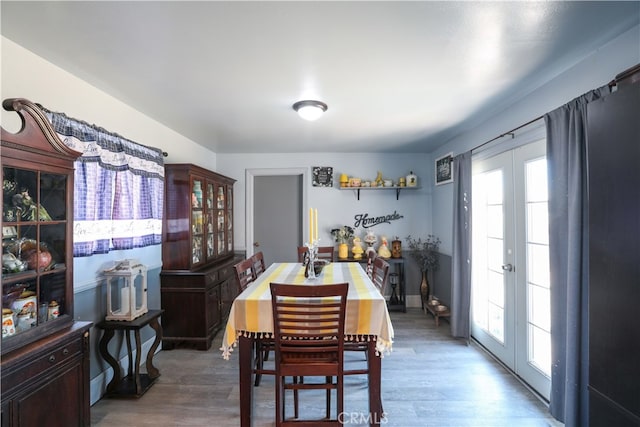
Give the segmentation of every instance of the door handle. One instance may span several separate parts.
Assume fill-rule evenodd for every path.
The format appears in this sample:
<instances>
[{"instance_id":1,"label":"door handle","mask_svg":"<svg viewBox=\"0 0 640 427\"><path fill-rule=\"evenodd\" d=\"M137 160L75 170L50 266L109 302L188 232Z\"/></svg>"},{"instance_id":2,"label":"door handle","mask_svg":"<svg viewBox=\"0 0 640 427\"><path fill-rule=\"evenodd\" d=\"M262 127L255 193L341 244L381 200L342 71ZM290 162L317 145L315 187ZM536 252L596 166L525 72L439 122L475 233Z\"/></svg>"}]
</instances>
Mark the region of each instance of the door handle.
<instances>
[{"instance_id":1,"label":"door handle","mask_svg":"<svg viewBox=\"0 0 640 427\"><path fill-rule=\"evenodd\" d=\"M514 271L514 266L511 264L505 264L501 267L503 271L507 271L511 272Z\"/></svg>"},{"instance_id":2,"label":"door handle","mask_svg":"<svg viewBox=\"0 0 640 427\"><path fill-rule=\"evenodd\" d=\"M254 248L255 247L259 247L260 246L259 241L258 243L257 241L253 243Z\"/></svg>"}]
</instances>

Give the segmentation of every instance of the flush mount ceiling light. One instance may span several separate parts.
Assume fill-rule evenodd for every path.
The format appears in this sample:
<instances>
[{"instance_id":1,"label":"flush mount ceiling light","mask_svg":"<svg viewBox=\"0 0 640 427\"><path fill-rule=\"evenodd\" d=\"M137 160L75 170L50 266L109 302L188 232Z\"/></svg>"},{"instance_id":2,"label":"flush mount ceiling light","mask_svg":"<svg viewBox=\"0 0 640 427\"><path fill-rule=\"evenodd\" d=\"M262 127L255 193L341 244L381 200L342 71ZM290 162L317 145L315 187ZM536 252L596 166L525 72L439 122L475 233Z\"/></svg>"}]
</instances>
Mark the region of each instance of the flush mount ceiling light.
<instances>
[{"instance_id":1,"label":"flush mount ceiling light","mask_svg":"<svg viewBox=\"0 0 640 427\"><path fill-rule=\"evenodd\" d=\"M309 121L313 121L318 119L328 108L326 104L322 102L315 100L302 100L304 101L299 101L293 104L293 109L304 119Z\"/></svg>"}]
</instances>

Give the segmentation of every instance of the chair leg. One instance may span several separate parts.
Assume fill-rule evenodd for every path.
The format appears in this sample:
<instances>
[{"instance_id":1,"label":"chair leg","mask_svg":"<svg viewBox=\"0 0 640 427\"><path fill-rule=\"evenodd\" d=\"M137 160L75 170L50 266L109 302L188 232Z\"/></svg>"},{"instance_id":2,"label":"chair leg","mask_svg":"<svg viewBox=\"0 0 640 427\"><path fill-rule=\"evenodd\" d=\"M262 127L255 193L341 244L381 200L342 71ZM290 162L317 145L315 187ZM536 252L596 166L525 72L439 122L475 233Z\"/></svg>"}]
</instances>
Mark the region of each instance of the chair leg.
<instances>
[{"instance_id":1,"label":"chair leg","mask_svg":"<svg viewBox=\"0 0 640 427\"><path fill-rule=\"evenodd\" d=\"M263 358L261 352L261 345L258 339L255 342L255 346L256 370L262 370L263 368ZM258 387L260 385L261 379L261 373L257 372L255 376L255 379L254 386Z\"/></svg>"},{"instance_id":2,"label":"chair leg","mask_svg":"<svg viewBox=\"0 0 640 427\"><path fill-rule=\"evenodd\" d=\"M337 415L338 419L342 419L342 415L341 415L344 411L344 377L338 374L337 379L337 387L336 391L337 405Z\"/></svg>"},{"instance_id":3,"label":"chair leg","mask_svg":"<svg viewBox=\"0 0 640 427\"><path fill-rule=\"evenodd\" d=\"M276 414L276 427L281 427L284 417L284 407L285 405L283 384L284 378L276 375L276 394L275 398Z\"/></svg>"},{"instance_id":4,"label":"chair leg","mask_svg":"<svg viewBox=\"0 0 640 427\"><path fill-rule=\"evenodd\" d=\"M297 419L299 418L299 412L298 401L299 403L298 396L298 390L294 388L293 392L294 396L294 418ZM298 383L298 377L294 375L293 379L293 383L296 384Z\"/></svg>"},{"instance_id":5,"label":"chair leg","mask_svg":"<svg viewBox=\"0 0 640 427\"><path fill-rule=\"evenodd\" d=\"M326 418L329 419L331 418L331 389L327 387L326 392ZM326 381L326 385L332 383L333 377L329 376L325 377Z\"/></svg>"}]
</instances>

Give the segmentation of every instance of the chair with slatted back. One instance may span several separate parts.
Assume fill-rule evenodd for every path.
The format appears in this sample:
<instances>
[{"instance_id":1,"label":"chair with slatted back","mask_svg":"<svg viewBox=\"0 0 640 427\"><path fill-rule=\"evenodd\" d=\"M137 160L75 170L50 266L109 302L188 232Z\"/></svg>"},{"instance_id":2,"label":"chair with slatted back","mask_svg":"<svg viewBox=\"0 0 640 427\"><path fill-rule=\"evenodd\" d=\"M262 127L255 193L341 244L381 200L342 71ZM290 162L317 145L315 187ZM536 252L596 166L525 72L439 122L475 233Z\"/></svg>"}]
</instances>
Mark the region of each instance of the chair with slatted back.
<instances>
[{"instance_id":1,"label":"chair with slatted back","mask_svg":"<svg viewBox=\"0 0 640 427\"><path fill-rule=\"evenodd\" d=\"M334 262L334 246L319 246L317 252L317 258L321 260L325 260L330 262ZM309 249L305 246L298 246L297 250L298 252L298 262L305 263L305 256Z\"/></svg>"},{"instance_id":2,"label":"chair with slatted back","mask_svg":"<svg viewBox=\"0 0 640 427\"><path fill-rule=\"evenodd\" d=\"M339 425L344 408L343 357L345 313L348 283L318 286L295 285L271 283L271 287L275 348L276 394L276 426L304 425L308 426L329 425ZM298 415L298 391L310 389L326 389L326 418L321 420L299 420ZM286 419L285 406L285 390L293 390L294 398L294 420ZM337 411L335 419L331 417L331 390L336 390ZM324 377L325 381L320 383L296 380L303 377ZM286 378L293 378L289 383Z\"/></svg>"},{"instance_id":3,"label":"chair with slatted back","mask_svg":"<svg viewBox=\"0 0 640 427\"><path fill-rule=\"evenodd\" d=\"M386 295L385 294L386 288L388 282L388 278L390 266L387 261L380 257L376 257L373 261L372 275L371 278L374 284L378 289L382 296Z\"/></svg>"},{"instance_id":4,"label":"chair with slatted back","mask_svg":"<svg viewBox=\"0 0 640 427\"><path fill-rule=\"evenodd\" d=\"M383 297L386 290L390 266L388 262L381 257L374 254L368 258L371 265L371 273L370 277L373 283L381 294ZM359 352L364 353L366 361L366 355L368 350L366 342L347 342L344 347L345 351L354 352ZM344 375L368 374L368 368L363 368L359 369L344 369Z\"/></svg>"},{"instance_id":5,"label":"chair with slatted back","mask_svg":"<svg viewBox=\"0 0 640 427\"><path fill-rule=\"evenodd\" d=\"M255 365L254 369L255 377L255 386L259 386L261 381L262 374L274 374L274 370L264 370L264 361L268 360L269 353L273 348L273 340L266 338L258 338L255 343ZM234 269L239 291L241 294L257 277L254 268L256 262L252 258L248 258L234 265Z\"/></svg>"},{"instance_id":6,"label":"chair with slatted back","mask_svg":"<svg viewBox=\"0 0 640 427\"><path fill-rule=\"evenodd\" d=\"M251 259L246 259L241 261L234 265L235 274L238 287L239 293L241 293L245 290L248 285L256 279L253 268L253 263Z\"/></svg>"},{"instance_id":7,"label":"chair with slatted back","mask_svg":"<svg viewBox=\"0 0 640 427\"><path fill-rule=\"evenodd\" d=\"M252 260L254 273L256 277L260 276L266 269L266 267L264 259L264 255L262 251L260 251L253 254L250 259Z\"/></svg>"}]
</instances>

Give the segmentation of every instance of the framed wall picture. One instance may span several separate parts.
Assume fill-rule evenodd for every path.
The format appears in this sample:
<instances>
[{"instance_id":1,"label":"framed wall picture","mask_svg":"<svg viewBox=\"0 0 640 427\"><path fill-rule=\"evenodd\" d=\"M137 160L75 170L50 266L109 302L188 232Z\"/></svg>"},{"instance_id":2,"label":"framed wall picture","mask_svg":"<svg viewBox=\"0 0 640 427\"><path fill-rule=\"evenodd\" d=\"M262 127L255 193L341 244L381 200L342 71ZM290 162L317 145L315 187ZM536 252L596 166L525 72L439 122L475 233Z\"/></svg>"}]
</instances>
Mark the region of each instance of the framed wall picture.
<instances>
[{"instance_id":1,"label":"framed wall picture","mask_svg":"<svg viewBox=\"0 0 640 427\"><path fill-rule=\"evenodd\" d=\"M449 153L445 155L435 159L435 184L439 185L453 182L453 153Z\"/></svg>"},{"instance_id":2,"label":"framed wall picture","mask_svg":"<svg viewBox=\"0 0 640 427\"><path fill-rule=\"evenodd\" d=\"M315 187L333 187L333 167L312 167L312 185Z\"/></svg>"}]
</instances>

